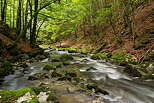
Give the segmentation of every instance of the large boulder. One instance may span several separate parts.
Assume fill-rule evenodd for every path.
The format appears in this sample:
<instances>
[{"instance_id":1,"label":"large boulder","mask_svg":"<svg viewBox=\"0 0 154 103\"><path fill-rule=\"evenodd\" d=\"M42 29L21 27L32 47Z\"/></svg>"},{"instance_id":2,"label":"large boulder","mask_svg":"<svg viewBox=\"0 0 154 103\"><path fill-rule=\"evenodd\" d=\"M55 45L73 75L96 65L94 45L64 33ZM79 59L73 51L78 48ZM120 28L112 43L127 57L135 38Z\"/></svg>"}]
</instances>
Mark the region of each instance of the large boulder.
<instances>
[{"instance_id":1,"label":"large boulder","mask_svg":"<svg viewBox=\"0 0 154 103\"><path fill-rule=\"evenodd\" d=\"M65 61L66 60L73 60L73 57L72 56L65 53L66 54L62 54L60 58L60 59Z\"/></svg>"},{"instance_id":2,"label":"large boulder","mask_svg":"<svg viewBox=\"0 0 154 103\"><path fill-rule=\"evenodd\" d=\"M36 95L32 89L28 88L22 88L24 89L12 90L0 90L0 103L39 103L39 101Z\"/></svg>"}]
</instances>

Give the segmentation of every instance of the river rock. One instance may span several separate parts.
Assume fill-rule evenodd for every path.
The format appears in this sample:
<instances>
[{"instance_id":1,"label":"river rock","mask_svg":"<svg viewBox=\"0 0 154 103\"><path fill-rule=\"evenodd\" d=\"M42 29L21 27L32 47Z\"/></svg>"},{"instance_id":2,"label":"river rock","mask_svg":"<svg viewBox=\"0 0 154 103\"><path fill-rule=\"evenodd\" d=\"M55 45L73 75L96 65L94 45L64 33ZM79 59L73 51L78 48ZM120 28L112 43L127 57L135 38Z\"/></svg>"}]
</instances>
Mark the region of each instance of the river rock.
<instances>
[{"instance_id":1,"label":"river rock","mask_svg":"<svg viewBox=\"0 0 154 103\"><path fill-rule=\"evenodd\" d=\"M56 70L56 66L52 65L45 65L43 69L46 70Z\"/></svg>"},{"instance_id":2,"label":"river rock","mask_svg":"<svg viewBox=\"0 0 154 103\"><path fill-rule=\"evenodd\" d=\"M92 67L89 68L85 70L88 71L98 70L96 68Z\"/></svg>"},{"instance_id":3,"label":"river rock","mask_svg":"<svg viewBox=\"0 0 154 103\"><path fill-rule=\"evenodd\" d=\"M50 74L46 73L38 73L36 74L35 74L31 76L28 77L28 80L36 80L40 79L49 78L51 77Z\"/></svg>"},{"instance_id":4,"label":"river rock","mask_svg":"<svg viewBox=\"0 0 154 103\"><path fill-rule=\"evenodd\" d=\"M138 65L129 64L125 67L124 72L127 73L132 76L137 77L141 77L142 75L141 71L140 73L138 66L139 67Z\"/></svg>"},{"instance_id":5,"label":"river rock","mask_svg":"<svg viewBox=\"0 0 154 103\"><path fill-rule=\"evenodd\" d=\"M43 55L37 55L36 58L38 60L42 60L47 58Z\"/></svg>"},{"instance_id":6,"label":"river rock","mask_svg":"<svg viewBox=\"0 0 154 103\"><path fill-rule=\"evenodd\" d=\"M149 74L153 74L154 72L154 64L150 64L146 69L147 70Z\"/></svg>"},{"instance_id":7,"label":"river rock","mask_svg":"<svg viewBox=\"0 0 154 103\"><path fill-rule=\"evenodd\" d=\"M99 93L106 95L108 95L110 94L106 91L100 88L99 88L95 89L95 91L96 94Z\"/></svg>"}]
</instances>

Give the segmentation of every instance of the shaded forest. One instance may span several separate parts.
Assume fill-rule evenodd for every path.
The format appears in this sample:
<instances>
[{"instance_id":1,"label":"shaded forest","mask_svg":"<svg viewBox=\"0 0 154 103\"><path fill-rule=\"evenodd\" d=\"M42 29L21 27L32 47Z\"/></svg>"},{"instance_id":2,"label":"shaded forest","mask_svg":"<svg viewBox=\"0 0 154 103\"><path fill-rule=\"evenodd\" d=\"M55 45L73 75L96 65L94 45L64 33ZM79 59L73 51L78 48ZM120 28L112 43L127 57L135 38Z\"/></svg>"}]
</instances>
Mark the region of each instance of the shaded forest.
<instances>
[{"instance_id":1,"label":"shaded forest","mask_svg":"<svg viewBox=\"0 0 154 103\"><path fill-rule=\"evenodd\" d=\"M79 102L82 97L86 97L82 100L86 103L111 103L111 100L106 97L97 96L97 94L101 94L109 96L112 96L112 90L107 89L104 81L112 82L116 84L117 87L125 88L120 80L122 78L129 84L136 86L140 84L145 84L145 88L153 87L152 82L150 82L148 86L148 81L153 81L154 79L154 0L1 0L0 3L0 103L6 103L10 100L14 101L11 103L21 103L26 101L26 103L47 103L51 101L55 103L68 103ZM23 80L26 84L22 87L15 85L14 91L10 92L5 83L7 83L7 78L12 77L12 83L16 78L16 74L18 79L19 78L26 76ZM99 72L105 79L101 85L102 81L93 80L92 75L97 75L92 73L99 68L103 68ZM127 91L122 100L115 103L127 101L126 103L131 103L129 102L137 103L137 98L134 100L124 98L127 94ZM113 74L118 75L119 79L112 79L115 77L110 76L112 73L108 73L108 68L113 69ZM144 102L151 103L153 97L150 97L143 95L145 98ZM25 96L25 95L30 97L34 96L34 99L22 100L18 97ZM114 67L108 67L108 63L114 64ZM32 81L36 86L32 86L28 81ZM62 90L56 89L60 85L62 86ZM65 95L58 91L68 92ZM81 69L85 69L86 73L82 73ZM50 83L43 83L46 79ZM47 97L39 97L39 95L44 95ZM67 98L72 96L72 101ZM79 95L79 101L75 97ZM13 93L16 97L11 98ZM11 82L9 81L8 85L12 85ZM34 83L37 79L38 84ZM45 101L40 98L46 98ZM18 73L22 75L18 77ZM40 94L45 92L48 94ZM151 89L152 94L154 90ZM74 96L70 93L76 94ZM120 87L118 84L120 82ZM137 87L142 87L141 85Z\"/></svg>"}]
</instances>

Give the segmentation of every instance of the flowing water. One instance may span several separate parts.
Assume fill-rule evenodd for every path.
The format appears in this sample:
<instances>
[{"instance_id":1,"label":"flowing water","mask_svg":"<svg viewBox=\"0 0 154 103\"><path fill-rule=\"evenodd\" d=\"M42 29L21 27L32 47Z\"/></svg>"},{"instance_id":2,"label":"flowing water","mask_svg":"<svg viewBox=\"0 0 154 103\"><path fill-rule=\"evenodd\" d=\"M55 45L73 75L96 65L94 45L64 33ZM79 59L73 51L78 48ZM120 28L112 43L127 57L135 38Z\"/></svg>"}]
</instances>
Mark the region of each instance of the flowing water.
<instances>
[{"instance_id":1,"label":"flowing water","mask_svg":"<svg viewBox=\"0 0 154 103\"><path fill-rule=\"evenodd\" d=\"M148 81L144 82L138 81L134 81L133 78L128 76L122 72L124 68L120 66L114 65L105 61L106 60L91 60L89 56L83 55L79 53L69 53L65 51L52 51L51 55L58 56L64 53L67 53L73 55L75 60L70 62L72 63L70 64L77 64L77 63L81 64L85 64L85 66L77 68L81 71L91 78L91 82L95 82L99 87L103 87L105 90L109 92L109 95L98 95L104 98L107 103L154 103L154 81ZM19 88L32 87L36 86L35 85L35 81L29 81L28 78L31 75L42 72L46 72L42 70L43 68L42 62L49 62L48 58L41 61L29 64L28 71L25 73L22 72L18 70L12 75L7 76L3 79L5 80L0 87L0 89L8 89L15 90ZM75 97L81 100L82 101L77 103L85 103L84 98L87 99L87 98L79 94L78 95L74 94L71 94ZM86 70L91 67L97 69L95 70L86 71ZM65 93L65 94L63 97L70 94ZM75 103L73 100L69 103ZM48 50L45 52L50 52L50 50ZM60 90L61 92L63 91L61 90Z\"/></svg>"}]
</instances>

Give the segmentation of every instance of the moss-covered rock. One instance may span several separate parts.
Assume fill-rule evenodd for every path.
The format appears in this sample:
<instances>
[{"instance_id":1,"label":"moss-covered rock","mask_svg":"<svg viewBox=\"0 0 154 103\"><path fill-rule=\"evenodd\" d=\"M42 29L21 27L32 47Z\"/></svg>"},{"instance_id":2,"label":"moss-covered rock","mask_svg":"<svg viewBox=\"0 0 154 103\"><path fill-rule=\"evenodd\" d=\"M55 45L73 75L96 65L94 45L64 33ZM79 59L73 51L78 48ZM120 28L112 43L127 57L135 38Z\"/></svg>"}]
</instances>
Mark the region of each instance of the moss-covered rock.
<instances>
[{"instance_id":1,"label":"moss-covered rock","mask_svg":"<svg viewBox=\"0 0 154 103\"><path fill-rule=\"evenodd\" d=\"M133 55L129 54L126 52L120 52L113 54L111 58L115 60L116 60L116 62L123 66L126 66L128 64L137 64L137 60Z\"/></svg>"},{"instance_id":2,"label":"moss-covered rock","mask_svg":"<svg viewBox=\"0 0 154 103\"><path fill-rule=\"evenodd\" d=\"M91 56L91 59L96 60L100 60L101 59L99 55L95 54Z\"/></svg>"},{"instance_id":3,"label":"moss-covered rock","mask_svg":"<svg viewBox=\"0 0 154 103\"><path fill-rule=\"evenodd\" d=\"M62 76L59 72L53 71L51 75L53 77L61 77Z\"/></svg>"},{"instance_id":4,"label":"moss-covered rock","mask_svg":"<svg viewBox=\"0 0 154 103\"><path fill-rule=\"evenodd\" d=\"M132 64L129 64L125 67L124 72L127 73L132 76L137 77L141 77L142 75L140 71L139 73L140 67Z\"/></svg>"},{"instance_id":5,"label":"moss-covered rock","mask_svg":"<svg viewBox=\"0 0 154 103\"><path fill-rule=\"evenodd\" d=\"M46 70L56 70L56 66L54 65L45 65L43 69Z\"/></svg>"},{"instance_id":6,"label":"moss-covered rock","mask_svg":"<svg viewBox=\"0 0 154 103\"><path fill-rule=\"evenodd\" d=\"M142 80L154 80L154 75L144 75L142 78Z\"/></svg>"},{"instance_id":7,"label":"moss-covered rock","mask_svg":"<svg viewBox=\"0 0 154 103\"><path fill-rule=\"evenodd\" d=\"M65 60L73 60L73 57L72 56L65 53L66 54L62 54L60 58L60 59L64 61Z\"/></svg>"},{"instance_id":8,"label":"moss-covered rock","mask_svg":"<svg viewBox=\"0 0 154 103\"><path fill-rule=\"evenodd\" d=\"M18 66L20 67L27 68L29 66L25 63L19 63Z\"/></svg>"},{"instance_id":9,"label":"moss-covered rock","mask_svg":"<svg viewBox=\"0 0 154 103\"><path fill-rule=\"evenodd\" d=\"M71 77L67 76L61 76L63 77L59 77L58 80L59 81L64 81L68 80L71 81Z\"/></svg>"},{"instance_id":10,"label":"moss-covered rock","mask_svg":"<svg viewBox=\"0 0 154 103\"><path fill-rule=\"evenodd\" d=\"M1 65L0 70L1 73L0 74L1 74L0 77L5 76L14 72L13 66L10 62L6 61Z\"/></svg>"},{"instance_id":11,"label":"moss-covered rock","mask_svg":"<svg viewBox=\"0 0 154 103\"><path fill-rule=\"evenodd\" d=\"M92 83L87 83L86 87L88 87L86 88L91 90L92 89L97 89L98 87L96 84Z\"/></svg>"},{"instance_id":12,"label":"moss-covered rock","mask_svg":"<svg viewBox=\"0 0 154 103\"><path fill-rule=\"evenodd\" d=\"M63 61L63 65L69 65L71 63L68 61Z\"/></svg>"},{"instance_id":13,"label":"moss-covered rock","mask_svg":"<svg viewBox=\"0 0 154 103\"><path fill-rule=\"evenodd\" d=\"M96 88L95 91L96 94L99 93L106 95L108 95L110 94L106 91L100 88Z\"/></svg>"},{"instance_id":14,"label":"moss-covered rock","mask_svg":"<svg viewBox=\"0 0 154 103\"><path fill-rule=\"evenodd\" d=\"M41 93L39 92L46 92L51 91L51 89L45 86L39 86L41 87L37 87L33 88L33 90L36 94L37 95Z\"/></svg>"},{"instance_id":15,"label":"moss-covered rock","mask_svg":"<svg viewBox=\"0 0 154 103\"><path fill-rule=\"evenodd\" d=\"M20 102L21 103L21 102L28 103L39 103L38 98L37 98L35 93L34 93L32 89L28 88L22 88L24 89L12 90L0 90L0 95L1 99L0 97L0 103L11 103L9 102L14 103ZM28 97L24 99L20 99L23 98L26 97Z\"/></svg>"},{"instance_id":16,"label":"moss-covered rock","mask_svg":"<svg viewBox=\"0 0 154 103\"><path fill-rule=\"evenodd\" d=\"M30 57L34 57L38 55L42 55L44 52L44 50L40 48L39 48L37 49L36 49L28 53L28 54Z\"/></svg>"},{"instance_id":17,"label":"moss-covered rock","mask_svg":"<svg viewBox=\"0 0 154 103\"><path fill-rule=\"evenodd\" d=\"M47 101L56 101L56 103L58 103L57 99L58 100L54 92L50 92L48 97L48 96ZM54 103L55 103L55 102Z\"/></svg>"},{"instance_id":18,"label":"moss-covered rock","mask_svg":"<svg viewBox=\"0 0 154 103\"><path fill-rule=\"evenodd\" d=\"M32 75L28 77L28 80L36 80L40 79L49 78L51 77L49 73L38 73L33 75Z\"/></svg>"},{"instance_id":19,"label":"moss-covered rock","mask_svg":"<svg viewBox=\"0 0 154 103\"><path fill-rule=\"evenodd\" d=\"M77 76L76 72L73 68L69 68L65 70L65 75L72 77L76 77Z\"/></svg>"}]
</instances>

